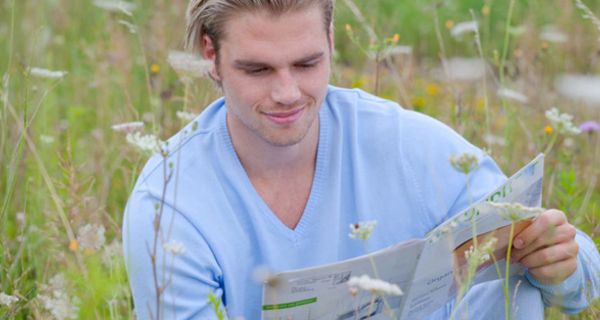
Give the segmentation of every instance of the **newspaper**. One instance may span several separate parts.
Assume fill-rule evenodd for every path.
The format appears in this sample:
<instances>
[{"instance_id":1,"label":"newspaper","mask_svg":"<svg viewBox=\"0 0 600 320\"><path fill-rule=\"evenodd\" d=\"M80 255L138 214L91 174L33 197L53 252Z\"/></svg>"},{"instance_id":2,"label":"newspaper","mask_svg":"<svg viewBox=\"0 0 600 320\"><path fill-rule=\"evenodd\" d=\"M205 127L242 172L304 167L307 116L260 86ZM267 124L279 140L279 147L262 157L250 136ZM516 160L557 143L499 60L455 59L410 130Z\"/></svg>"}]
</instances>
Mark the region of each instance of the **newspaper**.
<instances>
[{"instance_id":1,"label":"newspaper","mask_svg":"<svg viewBox=\"0 0 600 320\"><path fill-rule=\"evenodd\" d=\"M505 277L505 257L509 242L511 227L514 235L529 225L536 212L529 210L509 210L489 203L518 203L527 207L540 207L541 199L544 155L540 154L489 195L443 223L428 233L424 239L409 240L369 254L327 265L279 273L273 276L275 280L263 285L262 319L272 320L279 319L421 319L441 307L455 295L468 267L464 252L471 248L475 237L480 244L493 236L496 240L493 249L492 258L478 267L472 284ZM351 293L347 283L351 276L367 275L399 286L404 291L402 296L379 296L363 291ZM509 270L510 276L524 271L519 263L512 263Z\"/></svg>"}]
</instances>

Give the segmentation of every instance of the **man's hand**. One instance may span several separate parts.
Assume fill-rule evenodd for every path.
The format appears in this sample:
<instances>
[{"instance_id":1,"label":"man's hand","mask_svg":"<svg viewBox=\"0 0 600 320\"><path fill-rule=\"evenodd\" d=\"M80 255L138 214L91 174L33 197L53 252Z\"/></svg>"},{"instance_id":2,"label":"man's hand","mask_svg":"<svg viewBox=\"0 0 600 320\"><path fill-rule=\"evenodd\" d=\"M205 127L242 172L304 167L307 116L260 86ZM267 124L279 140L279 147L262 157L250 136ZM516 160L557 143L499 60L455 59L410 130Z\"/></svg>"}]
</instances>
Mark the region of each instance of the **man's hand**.
<instances>
[{"instance_id":1,"label":"man's hand","mask_svg":"<svg viewBox=\"0 0 600 320\"><path fill-rule=\"evenodd\" d=\"M569 224L565 215L562 211L552 209L544 212L535 219L532 224L518 234L514 237L513 246L512 259L521 263L529 269L529 273L539 282L543 284L555 284L560 283L576 271L577 267L577 255L579 247L575 240L576 229L573 225Z\"/></svg>"}]
</instances>

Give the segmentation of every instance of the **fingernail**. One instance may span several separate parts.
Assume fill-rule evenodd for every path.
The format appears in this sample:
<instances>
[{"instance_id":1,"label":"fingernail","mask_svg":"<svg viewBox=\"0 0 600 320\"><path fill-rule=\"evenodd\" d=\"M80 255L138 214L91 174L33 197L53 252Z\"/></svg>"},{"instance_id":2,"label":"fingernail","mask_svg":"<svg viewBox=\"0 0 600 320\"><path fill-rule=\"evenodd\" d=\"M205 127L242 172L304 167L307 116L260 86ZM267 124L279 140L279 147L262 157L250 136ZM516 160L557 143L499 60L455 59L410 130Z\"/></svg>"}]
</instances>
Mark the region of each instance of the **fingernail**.
<instances>
[{"instance_id":1,"label":"fingernail","mask_svg":"<svg viewBox=\"0 0 600 320\"><path fill-rule=\"evenodd\" d=\"M523 246L523 242L522 239L518 238L516 240L515 238L513 245L514 243L514 247L518 249L522 247Z\"/></svg>"}]
</instances>

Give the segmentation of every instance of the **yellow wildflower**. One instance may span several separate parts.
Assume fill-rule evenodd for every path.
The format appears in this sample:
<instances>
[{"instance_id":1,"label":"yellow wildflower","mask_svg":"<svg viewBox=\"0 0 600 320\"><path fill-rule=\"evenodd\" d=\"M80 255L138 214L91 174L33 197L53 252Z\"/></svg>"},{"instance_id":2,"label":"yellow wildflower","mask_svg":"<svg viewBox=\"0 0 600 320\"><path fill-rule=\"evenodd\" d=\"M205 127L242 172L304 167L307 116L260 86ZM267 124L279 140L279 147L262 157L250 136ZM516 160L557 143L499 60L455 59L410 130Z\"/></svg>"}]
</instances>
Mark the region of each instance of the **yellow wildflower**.
<instances>
[{"instance_id":1,"label":"yellow wildflower","mask_svg":"<svg viewBox=\"0 0 600 320\"><path fill-rule=\"evenodd\" d=\"M150 69L150 70L152 74L156 74L160 72L160 66L158 64L155 63L151 64Z\"/></svg>"},{"instance_id":2,"label":"yellow wildflower","mask_svg":"<svg viewBox=\"0 0 600 320\"><path fill-rule=\"evenodd\" d=\"M439 88L436 84L432 83L431 83L427 85L425 90L427 95L434 97L438 95L439 93Z\"/></svg>"},{"instance_id":3,"label":"yellow wildflower","mask_svg":"<svg viewBox=\"0 0 600 320\"><path fill-rule=\"evenodd\" d=\"M69 247L68 245L69 250L74 252L78 250L79 246L79 244L77 240L76 239L72 239L69 243Z\"/></svg>"},{"instance_id":4,"label":"yellow wildflower","mask_svg":"<svg viewBox=\"0 0 600 320\"><path fill-rule=\"evenodd\" d=\"M352 32L352 28L350 24L345 24L345 30L348 32Z\"/></svg>"},{"instance_id":5,"label":"yellow wildflower","mask_svg":"<svg viewBox=\"0 0 600 320\"><path fill-rule=\"evenodd\" d=\"M542 42L541 47L541 48L545 50L549 48L549 46L548 42L544 42L546 41Z\"/></svg>"},{"instance_id":6,"label":"yellow wildflower","mask_svg":"<svg viewBox=\"0 0 600 320\"><path fill-rule=\"evenodd\" d=\"M392 39L393 43L398 43L400 40L400 36L397 32L396 34L394 34Z\"/></svg>"},{"instance_id":7,"label":"yellow wildflower","mask_svg":"<svg viewBox=\"0 0 600 320\"><path fill-rule=\"evenodd\" d=\"M451 29L453 28L455 23L454 22L454 21L450 19L446 21L445 24L445 25L447 29Z\"/></svg>"},{"instance_id":8,"label":"yellow wildflower","mask_svg":"<svg viewBox=\"0 0 600 320\"><path fill-rule=\"evenodd\" d=\"M544 132L549 135L552 134L553 130L553 128L549 125L548 125L544 128Z\"/></svg>"},{"instance_id":9,"label":"yellow wildflower","mask_svg":"<svg viewBox=\"0 0 600 320\"><path fill-rule=\"evenodd\" d=\"M488 16L489 15L491 10L489 4L488 6L487 4L482 7L481 12L484 16Z\"/></svg>"},{"instance_id":10,"label":"yellow wildflower","mask_svg":"<svg viewBox=\"0 0 600 320\"><path fill-rule=\"evenodd\" d=\"M425 105L425 100L424 98L419 96L416 96L412 98L412 106L416 109L420 109L424 107Z\"/></svg>"}]
</instances>

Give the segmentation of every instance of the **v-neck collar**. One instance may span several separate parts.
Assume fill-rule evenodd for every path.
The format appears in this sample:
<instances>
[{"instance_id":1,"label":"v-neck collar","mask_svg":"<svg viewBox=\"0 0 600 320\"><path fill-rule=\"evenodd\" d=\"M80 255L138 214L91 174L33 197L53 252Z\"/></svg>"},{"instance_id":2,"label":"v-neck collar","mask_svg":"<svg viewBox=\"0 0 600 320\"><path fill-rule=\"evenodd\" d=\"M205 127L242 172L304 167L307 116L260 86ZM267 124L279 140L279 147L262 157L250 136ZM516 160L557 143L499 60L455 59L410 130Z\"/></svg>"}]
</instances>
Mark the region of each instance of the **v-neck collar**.
<instances>
[{"instance_id":1,"label":"v-neck collar","mask_svg":"<svg viewBox=\"0 0 600 320\"><path fill-rule=\"evenodd\" d=\"M317 147L317 155L314 175L310 192L309 197L300 220L294 229L290 228L281 221L266 203L252 184L233 146L231 137L227 128L226 117L226 104L224 104L224 110L220 113L219 126L220 146L224 146L226 159L233 170L234 179L238 179L241 187L249 191L256 207L261 212L249 211L248 214L255 214L259 215L270 224L282 235L294 243L302 239L310 229L317 219L317 208L323 193L323 188L325 176L326 158L329 148L328 134L329 122L326 111L327 105L326 98L319 112L319 139Z\"/></svg>"}]
</instances>

